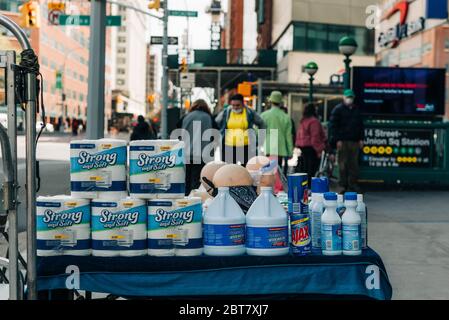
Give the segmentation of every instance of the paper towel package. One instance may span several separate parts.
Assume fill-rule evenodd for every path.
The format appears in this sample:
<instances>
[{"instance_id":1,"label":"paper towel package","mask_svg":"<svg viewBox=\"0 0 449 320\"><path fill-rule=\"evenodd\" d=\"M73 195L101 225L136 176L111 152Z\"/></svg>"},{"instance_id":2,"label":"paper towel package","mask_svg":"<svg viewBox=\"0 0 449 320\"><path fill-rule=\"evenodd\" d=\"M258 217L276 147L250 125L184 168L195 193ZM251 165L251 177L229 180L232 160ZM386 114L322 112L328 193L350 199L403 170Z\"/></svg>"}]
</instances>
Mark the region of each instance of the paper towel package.
<instances>
[{"instance_id":1,"label":"paper towel package","mask_svg":"<svg viewBox=\"0 0 449 320\"><path fill-rule=\"evenodd\" d=\"M183 198L178 200L168 199L160 199L148 201L148 254L154 256L172 256L176 255L183 256L194 256L201 255L203 251L202 224L202 211L201 198Z\"/></svg>"},{"instance_id":2,"label":"paper towel package","mask_svg":"<svg viewBox=\"0 0 449 320\"><path fill-rule=\"evenodd\" d=\"M112 201L108 199L97 199L92 201L92 255L103 257L126 256L139 256L147 254L147 208L143 200L135 199L129 197L118 201Z\"/></svg>"},{"instance_id":3,"label":"paper towel package","mask_svg":"<svg viewBox=\"0 0 449 320\"><path fill-rule=\"evenodd\" d=\"M174 199L184 197L185 191L185 172L184 149L184 142L177 140L144 140L140 141L132 141L130 144L130 162L129 166L130 186L130 196L143 199L154 199L158 198L167 199Z\"/></svg>"},{"instance_id":4,"label":"paper towel package","mask_svg":"<svg viewBox=\"0 0 449 320\"><path fill-rule=\"evenodd\" d=\"M64 255L87 256L91 254L91 231L90 224L91 214L90 201L87 199L78 199L68 196L62 196L44 197L38 197L36 201L37 251L37 256L51 256Z\"/></svg>"},{"instance_id":5,"label":"paper towel package","mask_svg":"<svg viewBox=\"0 0 449 320\"><path fill-rule=\"evenodd\" d=\"M71 192L72 196L79 198L98 199L96 198L111 199L120 199L127 196L127 191L126 178L127 172L126 168L127 160L127 141L111 139L102 139L100 140L80 140L71 142Z\"/></svg>"}]
</instances>

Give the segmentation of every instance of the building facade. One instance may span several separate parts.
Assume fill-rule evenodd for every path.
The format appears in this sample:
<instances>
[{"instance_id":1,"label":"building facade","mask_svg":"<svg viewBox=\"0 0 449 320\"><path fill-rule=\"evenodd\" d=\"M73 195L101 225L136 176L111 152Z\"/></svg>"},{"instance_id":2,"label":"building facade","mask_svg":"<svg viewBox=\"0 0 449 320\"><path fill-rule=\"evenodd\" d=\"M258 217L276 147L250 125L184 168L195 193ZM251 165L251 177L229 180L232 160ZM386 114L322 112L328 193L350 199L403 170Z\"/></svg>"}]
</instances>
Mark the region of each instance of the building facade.
<instances>
[{"instance_id":1,"label":"building facade","mask_svg":"<svg viewBox=\"0 0 449 320\"><path fill-rule=\"evenodd\" d=\"M58 131L70 130L74 120L85 125L87 113L89 46L89 27L59 26L50 24L48 20L48 10L45 2L41 1L40 9L41 17L41 28L25 30L29 35L33 49L39 58L40 70L44 78L44 82L42 87L46 112L46 121L52 123ZM11 10L3 13L18 23L20 19L17 6L14 2L21 4L22 2L8 0L5 5L5 1L0 1L0 7ZM72 4L67 4L66 14L87 14L90 10L90 4L77 2ZM20 52L21 50L16 40L8 35L3 35L1 40L2 48L6 50L11 49ZM107 79L105 91L105 120L111 117L111 90L110 83ZM106 65L106 78L109 78L110 68ZM109 45L107 45L107 51L109 51Z\"/></svg>"},{"instance_id":2,"label":"building facade","mask_svg":"<svg viewBox=\"0 0 449 320\"><path fill-rule=\"evenodd\" d=\"M146 76L145 74L147 58L146 33L148 26L147 16L124 7L112 5L112 13L122 16L122 26L116 30L112 30L111 39L112 52L111 55L111 62L115 75L113 79L113 104L114 108L113 112L119 114L126 114L131 117L135 117L146 114L146 103L147 99L146 90ZM130 5L137 7L143 10L146 10L146 2L137 0L128 1Z\"/></svg>"},{"instance_id":3,"label":"building facade","mask_svg":"<svg viewBox=\"0 0 449 320\"><path fill-rule=\"evenodd\" d=\"M356 39L359 47L352 59L354 65L374 65L374 31L366 28L366 8L374 3L370 0L351 1L347 0L337 1L329 0L318 1L308 0L273 0L272 14L272 48L278 50L278 80L282 82L293 82L308 83L308 75L301 71L301 67L313 60L318 64L319 70L315 77L318 84L328 84L332 75L341 73L344 68L343 59L338 49L339 40L345 36L350 36Z\"/></svg>"},{"instance_id":4,"label":"building facade","mask_svg":"<svg viewBox=\"0 0 449 320\"><path fill-rule=\"evenodd\" d=\"M445 117L449 120L449 23L447 22L448 14L448 0L421 0L407 1L395 0L397 1L388 0L379 3L380 15L380 19L379 26L376 30L376 39L375 43L376 61L377 65L389 67L410 67L441 68L446 69L446 112Z\"/></svg>"}]
</instances>

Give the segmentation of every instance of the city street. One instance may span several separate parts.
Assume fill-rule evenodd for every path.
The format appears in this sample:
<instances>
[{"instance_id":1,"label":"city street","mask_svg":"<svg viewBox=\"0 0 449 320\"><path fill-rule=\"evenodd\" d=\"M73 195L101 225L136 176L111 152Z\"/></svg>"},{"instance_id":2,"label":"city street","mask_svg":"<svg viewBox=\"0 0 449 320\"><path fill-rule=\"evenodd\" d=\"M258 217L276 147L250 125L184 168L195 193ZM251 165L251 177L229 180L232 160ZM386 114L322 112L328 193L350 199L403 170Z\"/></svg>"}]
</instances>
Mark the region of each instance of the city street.
<instances>
[{"instance_id":1,"label":"city street","mask_svg":"<svg viewBox=\"0 0 449 320\"><path fill-rule=\"evenodd\" d=\"M393 299L449 299L449 279L447 275L449 271L449 239L446 234L449 227L449 208L446 204L449 196L449 191L391 191L383 192L373 191L366 194L366 201L368 209L369 232L368 230L369 245L380 254L385 263L393 290ZM69 154L69 146L70 136L57 137L43 136L38 146L37 156L41 163L41 189L38 195L47 195L66 194L70 193ZM25 172L24 155L24 140L22 135L19 139L19 164L22 186ZM24 221L24 187L21 187L21 226ZM26 248L25 243L25 232L20 235L20 248L23 254ZM5 249L5 243L2 239L2 253Z\"/></svg>"}]
</instances>

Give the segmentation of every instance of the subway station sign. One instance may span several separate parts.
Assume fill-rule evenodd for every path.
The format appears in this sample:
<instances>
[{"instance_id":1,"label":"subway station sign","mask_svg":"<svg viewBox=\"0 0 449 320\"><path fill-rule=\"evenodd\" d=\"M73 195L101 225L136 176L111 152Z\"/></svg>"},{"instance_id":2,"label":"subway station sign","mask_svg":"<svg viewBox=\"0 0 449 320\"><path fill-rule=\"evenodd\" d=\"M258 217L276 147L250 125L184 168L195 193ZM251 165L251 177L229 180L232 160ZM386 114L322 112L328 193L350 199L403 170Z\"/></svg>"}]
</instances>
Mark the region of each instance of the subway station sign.
<instances>
[{"instance_id":1,"label":"subway station sign","mask_svg":"<svg viewBox=\"0 0 449 320\"><path fill-rule=\"evenodd\" d=\"M361 157L361 162L362 166L376 168L428 168L432 166L431 162L433 131L429 130L401 129L388 129L366 128L365 135L364 146Z\"/></svg>"}]
</instances>

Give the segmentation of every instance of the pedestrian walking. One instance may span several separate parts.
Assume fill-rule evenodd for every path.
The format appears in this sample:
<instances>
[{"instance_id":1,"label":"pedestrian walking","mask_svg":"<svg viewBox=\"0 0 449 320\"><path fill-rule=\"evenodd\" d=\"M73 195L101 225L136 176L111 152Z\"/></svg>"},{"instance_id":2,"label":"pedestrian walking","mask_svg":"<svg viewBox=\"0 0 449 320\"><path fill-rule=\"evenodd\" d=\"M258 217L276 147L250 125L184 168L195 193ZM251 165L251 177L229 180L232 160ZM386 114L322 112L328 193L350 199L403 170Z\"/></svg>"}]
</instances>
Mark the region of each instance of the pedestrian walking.
<instances>
[{"instance_id":1,"label":"pedestrian walking","mask_svg":"<svg viewBox=\"0 0 449 320\"><path fill-rule=\"evenodd\" d=\"M340 178L339 183L342 188L342 193L349 190L359 192L361 191L358 184L359 170L359 154L360 150L363 146L364 134L364 126L362 117L359 109L354 103L355 93L349 89L344 91L344 101L335 107L331 114L329 127L332 146L337 149L337 154Z\"/></svg>"},{"instance_id":2,"label":"pedestrian walking","mask_svg":"<svg viewBox=\"0 0 449 320\"><path fill-rule=\"evenodd\" d=\"M301 155L298 161L298 168L300 172L307 173L309 181L309 186L311 186L311 180L316 174L319 168L320 160L322 153L326 147L326 135L323 127L316 113L316 105L313 103L309 103L304 106L303 116L299 124L297 132L295 145L301 150Z\"/></svg>"},{"instance_id":3,"label":"pedestrian walking","mask_svg":"<svg viewBox=\"0 0 449 320\"><path fill-rule=\"evenodd\" d=\"M222 161L230 163L239 164L245 166L249 159L256 155L258 141L257 140L256 135L252 129L256 126L260 129L265 129L265 124L261 117L256 112L245 105L243 96L241 94L237 94L230 98L230 106L222 111L217 115L216 120L222 135L222 144L221 153Z\"/></svg>"},{"instance_id":4,"label":"pedestrian walking","mask_svg":"<svg viewBox=\"0 0 449 320\"><path fill-rule=\"evenodd\" d=\"M219 129L212 117L211 111L206 101L199 99L194 102L189 110L189 112L180 119L176 127L186 130L185 135L182 135L182 139L185 143L186 173L186 196L190 194L192 190L198 189L201 183L200 177L203 167L209 162L214 161L214 147L210 148L210 153L206 155L202 153L205 149L212 141L203 139L203 135L206 130L215 129Z\"/></svg>"},{"instance_id":5,"label":"pedestrian walking","mask_svg":"<svg viewBox=\"0 0 449 320\"><path fill-rule=\"evenodd\" d=\"M152 140L156 139L156 136L154 132L150 126L145 120L145 118L141 115L139 115L137 124L134 128L130 138L131 141L138 140Z\"/></svg>"},{"instance_id":6,"label":"pedestrian walking","mask_svg":"<svg viewBox=\"0 0 449 320\"><path fill-rule=\"evenodd\" d=\"M79 123L77 119L73 119L72 122L72 136L77 136L78 134Z\"/></svg>"},{"instance_id":7,"label":"pedestrian walking","mask_svg":"<svg viewBox=\"0 0 449 320\"><path fill-rule=\"evenodd\" d=\"M266 125L266 137L264 146L265 154L270 157L277 157L278 165L282 168L284 175L287 175L288 169L288 160L292 157L293 152L292 122L289 115L285 113L283 109L281 108L283 104L283 97L281 92L277 91L273 91L270 96L269 101L271 105L270 109L262 113L261 117L264 121ZM273 134L277 135L277 139L274 135Z\"/></svg>"},{"instance_id":8,"label":"pedestrian walking","mask_svg":"<svg viewBox=\"0 0 449 320\"><path fill-rule=\"evenodd\" d=\"M289 115L291 122L292 127L291 134L293 143L295 142L296 138L296 126L294 120ZM283 172L286 177L288 173L288 163L289 159L288 158L284 158L282 164L280 164L281 166L284 170ZM285 106L281 106L281 108L288 116L288 108Z\"/></svg>"}]
</instances>

